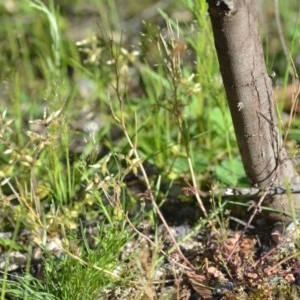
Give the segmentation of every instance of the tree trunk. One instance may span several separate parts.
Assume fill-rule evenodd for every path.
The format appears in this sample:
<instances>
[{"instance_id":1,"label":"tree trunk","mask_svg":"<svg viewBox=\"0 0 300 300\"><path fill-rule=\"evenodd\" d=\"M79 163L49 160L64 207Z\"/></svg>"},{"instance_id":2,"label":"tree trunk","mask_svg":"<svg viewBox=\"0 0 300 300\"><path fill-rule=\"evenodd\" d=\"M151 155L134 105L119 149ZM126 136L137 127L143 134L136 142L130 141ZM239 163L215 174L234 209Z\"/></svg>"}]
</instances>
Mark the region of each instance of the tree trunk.
<instances>
[{"instance_id":1,"label":"tree trunk","mask_svg":"<svg viewBox=\"0 0 300 300\"><path fill-rule=\"evenodd\" d=\"M299 183L299 178L288 156L283 144L282 138L279 132L273 98L271 81L267 73L258 29L257 18L253 0L207 0L209 7L209 13L213 29L215 45L219 61L220 69L233 122L240 152L246 173L251 184L264 189L273 186ZM293 201L289 201L288 195L278 195L267 198L265 203L270 207L282 211L281 214L269 214L272 220L285 219L294 208L296 213L300 213L300 195L291 195Z\"/></svg>"}]
</instances>

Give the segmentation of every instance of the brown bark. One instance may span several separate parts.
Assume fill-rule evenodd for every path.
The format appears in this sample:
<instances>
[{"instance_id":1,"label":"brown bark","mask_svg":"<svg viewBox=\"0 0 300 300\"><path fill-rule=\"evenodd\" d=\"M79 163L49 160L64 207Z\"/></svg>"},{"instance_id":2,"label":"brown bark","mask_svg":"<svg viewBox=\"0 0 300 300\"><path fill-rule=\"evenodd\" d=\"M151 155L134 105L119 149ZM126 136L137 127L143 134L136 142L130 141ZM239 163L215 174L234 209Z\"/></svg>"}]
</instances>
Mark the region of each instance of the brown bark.
<instances>
[{"instance_id":1,"label":"brown bark","mask_svg":"<svg viewBox=\"0 0 300 300\"><path fill-rule=\"evenodd\" d=\"M284 148L277 124L275 108L273 98L271 81L267 73L263 54L262 45L260 40L254 3L252 0L207 0L209 7L209 12L213 29L215 43L222 77L232 117L239 148L245 170L251 184L263 188L267 188L273 185L284 185L288 183L299 183L299 178ZM277 195L267 200L270 207L278 209L287 214L292 210L286 195ZM300 195L293 195L293 204L296 212L300 213ZM283 218L278 215L270 215L274 219Z\"/></svg>"}]
</instances>

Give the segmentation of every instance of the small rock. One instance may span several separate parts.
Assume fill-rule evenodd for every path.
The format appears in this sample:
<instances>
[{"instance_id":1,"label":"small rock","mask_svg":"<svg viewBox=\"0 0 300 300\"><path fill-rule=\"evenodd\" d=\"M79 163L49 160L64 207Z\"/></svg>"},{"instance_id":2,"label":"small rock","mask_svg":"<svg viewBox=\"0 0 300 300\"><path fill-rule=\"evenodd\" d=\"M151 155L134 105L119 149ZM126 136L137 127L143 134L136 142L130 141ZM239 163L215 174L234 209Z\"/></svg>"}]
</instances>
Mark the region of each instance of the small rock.
<instances>
[{"instance_id":1,"label":"small rock","mask_svg":"<svg viewBox=\"0 0 300 300\"><path fill-rule=\"evenodd\" d=\"M4 270L5 268L6 263L7 259L7 255L9 255L9 262L8 271L14 271L23 266L26 264L26 255L25 255L20 252L16 251L11 251L13 252L8 252L1 254L0 259L0 270Z\"/></svg>"},{"instance_id":2,"label":"small rock","mask_svg":"<svg viewBox=\"0 0 300 300\"><path fill-rule=\"evenodd\" d=\"M220 297L218 296L222 296L227 292L233 290L234 285L233 284L231 281L228 281L224 283L221 283L215 286L213 293L213 296Z\"/></svg>"}]
</instances>

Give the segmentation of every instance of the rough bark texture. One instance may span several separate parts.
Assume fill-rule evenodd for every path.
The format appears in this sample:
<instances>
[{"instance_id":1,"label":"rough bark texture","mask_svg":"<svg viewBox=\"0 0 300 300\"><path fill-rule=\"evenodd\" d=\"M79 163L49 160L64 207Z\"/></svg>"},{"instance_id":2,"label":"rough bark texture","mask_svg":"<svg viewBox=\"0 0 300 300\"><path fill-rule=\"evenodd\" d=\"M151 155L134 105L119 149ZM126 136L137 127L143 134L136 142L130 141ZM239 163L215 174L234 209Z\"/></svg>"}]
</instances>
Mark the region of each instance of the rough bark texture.
<instances>
[{"instance_id":1,"label":"rough bark texture","mask_svg":"<svg viewBox=\"0 0 300 300\"><path fill-rule=\"evenodd\" d=\"M277 126L276 113L273 99L271 81L267 73L258 28L254 0L207 0L213 29L215 44L218 56L221 72L232 117L239 148L246 173L252 185L262 188L267 188L273 185L283 185L287 183L299 183L299 178L285 149ZM269 206L283 211L288 214L291 210L291 206L286 195L279 195L268 199ZM300 213L300 195L293 195L293 201L296 212ZM270 215L274 219L283 218L278 215Z\"/></svg>"}]
</instances>

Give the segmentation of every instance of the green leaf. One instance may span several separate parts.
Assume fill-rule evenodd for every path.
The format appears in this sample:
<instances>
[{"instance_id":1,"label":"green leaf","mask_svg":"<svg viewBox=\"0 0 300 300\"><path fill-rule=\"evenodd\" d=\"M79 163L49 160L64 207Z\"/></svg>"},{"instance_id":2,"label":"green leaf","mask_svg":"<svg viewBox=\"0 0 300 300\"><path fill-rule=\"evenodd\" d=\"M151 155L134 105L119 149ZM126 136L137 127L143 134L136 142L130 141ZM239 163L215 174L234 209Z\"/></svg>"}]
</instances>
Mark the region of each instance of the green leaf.
<instances>
[{"instance_id":1,"label":"green leaf","mask_svg":"<svg viewBox=\"0 0 300 300\"><path fill-rule=\"evenodd\" d=\"M289 138L292 140L296 140L294 141L300 142L300 130L297 128L291 128L289 131Z\"/></svg>"},{"instance_id":2,"label":"green leaf","mask_svg":"<svg viewBox=\"0 0 300 300\"><path fill-rule=\"evenodd\" d=\"M4 248L9 248L11 250L20 251L25 249L25 247L10 239L4 238L0 238L0 246Z\"/></svg>"},{"instance_id":3,"label":"green leaf","mask_svg":"<svg viewBox=\"0 0 300 300\"><path fill-rule=\"evenodd\" d=\"M228 160L223 161L221 164L216 167L215 171L215 175L218 180L227 185L232 186L243 185L247 185L248 181L241 161L238 157L234 159Z\"/></svg>"}]
</instances>

